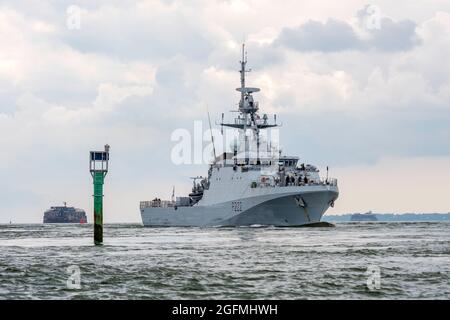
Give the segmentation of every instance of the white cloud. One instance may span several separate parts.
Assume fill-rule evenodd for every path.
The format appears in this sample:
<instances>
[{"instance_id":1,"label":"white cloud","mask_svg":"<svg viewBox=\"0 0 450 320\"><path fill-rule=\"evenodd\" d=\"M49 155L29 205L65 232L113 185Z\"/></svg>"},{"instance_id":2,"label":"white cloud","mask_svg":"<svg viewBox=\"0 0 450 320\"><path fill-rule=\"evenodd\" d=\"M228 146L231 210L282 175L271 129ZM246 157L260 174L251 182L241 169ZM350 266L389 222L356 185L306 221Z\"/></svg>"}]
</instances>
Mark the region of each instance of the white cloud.
<instances>
[{"instance_id":1,"label":"white cloud","mask_svg":"<svg viewBox=\"0 0 450 320\"><path fill-rule=\"evenodd\" d=\"M8 211L35 218L48 206L64 200L89 208L91 186L85 163L88 150L108 143L112 145L111 199L111 218L125 221L129 212L136 212L137 201L155 194L163 198L174 182L187 190L192 172L204 173L204 167L177 168L170 163L170 132L179 127L191 129L193 120L206 119L206 104L214 121L222 113L236 108L238 93L233 89L239 85L238 63L242 40L247 39L249 66L255 70L247 76L249 84L261 87L262 92L257 94L263 112L277 112L284 123L282 137L285 150L322 165L370 165L385 157L437 157L450 155L450 114L448 104L450 96L450 67L445 62L450 53L450 15L440 1L431 1L425 10L409 6L410 17L399 13L400 4L386 3L381 7L386 20L381 32L363 36L354 16L366 3L354 0L344 3L287 1L281 6L269 1L197 1L188 3L180 1L131 1L80 1L82 24L80 30L67 30L66 25L66 9L73 1L32 4L27 1L16 1L0 5L0 157L1 193L10 198ZM284 32L308 25L309 20L316 21L312 29L333 40L336 32L341 37L330 50L307 52L274 45ZM343 44L342 35L344 31L358 42L354 50L334 50ZM302 28L301 42L311 39L310 29ZM9 221L4 208L0 202L0 221ZM351 193L353 189L347 182L345 193ZM341 209L352 208L347 202ZM414 34L422 41L414 42Z\"/></svg>"},{"instance_id":2,"label":"white cloud","mask_svg":"<svg viewBox=\"0 0 450 320\"><path fill-rule=\"evenodd\" d=\"M398 22L386 17L378 16L372 26L365 20L361 21L358 26L353 26L349 23L333 19L329 19L324 23L312 20L294 28L283 28L278 38L274 40L274 44L283 46L303 52L313 51L324 52L336 52L348 50L364 50L393 51L391 52L409 50L420 43L420 39L416 33L416 24L410 20L398 21ZM365 10L359 17L364 18Z\"/></svg>"}]
</instances>

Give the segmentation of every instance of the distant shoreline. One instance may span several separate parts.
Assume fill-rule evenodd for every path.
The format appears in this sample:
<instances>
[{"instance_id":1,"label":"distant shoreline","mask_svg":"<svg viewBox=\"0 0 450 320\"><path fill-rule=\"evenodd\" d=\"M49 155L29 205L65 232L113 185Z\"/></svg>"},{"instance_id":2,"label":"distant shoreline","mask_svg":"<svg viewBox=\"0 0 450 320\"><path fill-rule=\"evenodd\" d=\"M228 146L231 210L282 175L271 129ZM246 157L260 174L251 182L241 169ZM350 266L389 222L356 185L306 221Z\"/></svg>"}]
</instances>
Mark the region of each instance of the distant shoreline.
<instances>
[{"instance_id":1,"label":"distant shoreline","mask_svg":"<svg viewBox=\"0 0 450 320\"><path fill-rule=\"evenodd\" d=\"M450 212L442 214L434 213L425 213L421 214L411 213L400 214L382 213L372 213L378 220L378 222L421 222L419 221L428 222L450 222ZM321 220L325 222L356 222L350 220L351 216L355 213L350 213L348 214L324 215ZM140 225L143 223L139 221L133 222L108 222L104 225ZM29 225L27 224L43 225L43 223L38 221L34 222L15 222L13 221L12 225ZM0 225L9 225L9 222L0 222ZM90 222L85 225L92 225L92 223ZM57 224L45 224L48 225L59 225Z\"/></svg>"},{"instance_id":2,"label":"distant shoreline","mask_svg":"<svg viewBox=\"0 0 450 320\"><path fill-rule=\"evenodd\" d=\"M442 214L434 213L412 214L414 213L397 214L379 213L381 214L373 213L375 215L379 222L402 221L402 222L409 221L432 221L436 222L443 221L450 221L450 213ZM353 214L331 215L327 215L325 214L322 219L322 221L335 222L340 222L351 221L350 219Z\"/></svg>"}]
</instances>

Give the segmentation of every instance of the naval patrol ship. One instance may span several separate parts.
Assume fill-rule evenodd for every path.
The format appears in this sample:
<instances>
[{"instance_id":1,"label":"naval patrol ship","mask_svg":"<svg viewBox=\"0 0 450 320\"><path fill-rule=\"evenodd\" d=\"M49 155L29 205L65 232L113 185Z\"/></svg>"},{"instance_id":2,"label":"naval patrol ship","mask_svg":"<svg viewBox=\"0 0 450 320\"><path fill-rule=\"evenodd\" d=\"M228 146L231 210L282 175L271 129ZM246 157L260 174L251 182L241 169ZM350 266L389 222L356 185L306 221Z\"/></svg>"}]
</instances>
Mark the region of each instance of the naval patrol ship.
<instances>
[{"instance_id":1,"label":"naval patrol ship","mask_svg":"<svg viewBox=\"0 0 450 320\"><path fill-rule=\"evenodd\" d=\"M318 168L309 164L299 163L299 157L282 155L281 151L262 139L261 130L271 130L277 126L275 114L273 122L269 122L268 114L259 115L259 103L254 100L253 94L260 91L260 88L247 87L245 81L247 58L243 45L240 66L240 87L236 89L241 94L238 106L238 116L232 123L226 123L222 113L222 135L224 126L239 131L239 139L234 141L231 147L231 152L225 152L215 158L209 166L207 177L194 177L192 192L186 197L174 197L170 200L155 199L151 201L140 201L140 212L144 226L171 226L175 227L190 226L274 226L284 227L314 225L320 224L321 219L326 210L334 205L339 193L336 179L320 177ZM249 146L256 145L256 149Z\"/></svg>"}]
</instances>

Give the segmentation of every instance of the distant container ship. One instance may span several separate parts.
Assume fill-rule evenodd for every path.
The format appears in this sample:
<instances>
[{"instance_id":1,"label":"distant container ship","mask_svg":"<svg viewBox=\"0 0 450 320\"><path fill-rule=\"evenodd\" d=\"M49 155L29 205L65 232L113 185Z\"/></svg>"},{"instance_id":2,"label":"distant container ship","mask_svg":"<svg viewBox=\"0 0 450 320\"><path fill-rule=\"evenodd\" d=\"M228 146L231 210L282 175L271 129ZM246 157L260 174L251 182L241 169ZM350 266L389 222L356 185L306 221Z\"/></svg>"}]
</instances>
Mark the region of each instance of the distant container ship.
<instances>
[{"instance_id":1,"label":"distant container ship","mask_svg":"<svg viewBox=\"0 0 450 320\"><path fill-rule=\"evenodd\" d=\"M352 221L378 221L378 220L375 214L374 214L370 211L368 212L363 214L357 213L352 215L350 219Z\"/></svg>"},{"instance_id":2,"label":"distant container ship","mask_svg":"<svg viewBox=\"0 0 450 320\"><path fill-rule=\"evenodd\" d=\"M87 218L86 213L84 210L72 207L67 207L66 203L64 203L64 206L52 206L49 210L45 211L44 216L43 223L78 223L82 224L87 222Z\"/></svg>"}]
</instances>

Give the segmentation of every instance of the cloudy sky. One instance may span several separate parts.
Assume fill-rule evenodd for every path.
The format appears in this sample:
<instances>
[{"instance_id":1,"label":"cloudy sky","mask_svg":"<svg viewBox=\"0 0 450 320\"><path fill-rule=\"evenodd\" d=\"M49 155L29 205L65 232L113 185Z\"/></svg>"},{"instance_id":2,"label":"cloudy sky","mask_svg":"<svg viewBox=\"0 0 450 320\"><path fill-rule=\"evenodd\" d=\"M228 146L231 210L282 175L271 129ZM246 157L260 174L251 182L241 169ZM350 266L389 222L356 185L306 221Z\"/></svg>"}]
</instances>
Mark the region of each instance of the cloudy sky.
<instances>
[{"instance_id":1,"label":"cloudy sky","mask_svg":"<svg viewBox=\"0 0 450 320\"><path fill-rule=\"evenodd\" d=\"M450 0L344 1L195 0L191 1L150 0L60 1L0 0L0 222L40 222L44 209L63 202L86 209L90 218L92 210L92 180L88 171L88 150L101 148L106 143L111 144L111 161L105 187L105 218L106 222L139 221L139 201L158 197L169 198L174 183L178 194L189 191L190 176L206 173L207 165L174 165L171 160L171 134L177 127L193 131L194 121L201 120L207 129L206 105L213 120L219 120L221 112L235 109L239 96L234 89L239 85L238 62L241 42L247 43L250 72L248 83L263 89L257 95L261 108L268 113L276 113L283 124L280 137L283 152L301 156L302 161L330 168L330 174L339 179L341 196L329 214L366 211L387 212L450 212L450 16Z\"/></svg>"}]
</instances>

